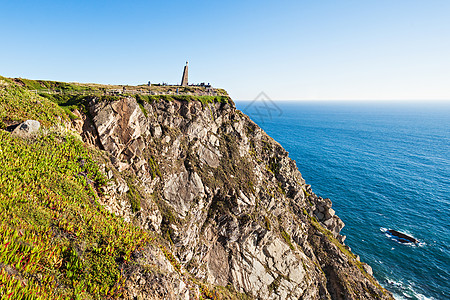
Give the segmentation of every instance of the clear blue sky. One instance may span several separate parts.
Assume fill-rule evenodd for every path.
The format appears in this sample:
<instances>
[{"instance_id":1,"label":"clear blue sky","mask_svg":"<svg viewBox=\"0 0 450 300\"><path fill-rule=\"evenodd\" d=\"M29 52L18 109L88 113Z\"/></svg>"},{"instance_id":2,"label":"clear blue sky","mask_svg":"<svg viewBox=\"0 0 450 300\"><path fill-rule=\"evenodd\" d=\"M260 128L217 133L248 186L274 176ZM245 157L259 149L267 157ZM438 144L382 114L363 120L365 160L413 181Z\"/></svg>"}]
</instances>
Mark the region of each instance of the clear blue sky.
<instances>
[{"instance_id":1,"label":"clear blue sky","mask_svg":"<svg viewBox=\"0 0 450 300\"><path fill-rule=\"evenodd\" d=\"M234 99L250 100L263 91L274 99L445 99L450 100L450 0L388 0L366 1L359 0L283 1L87 1L22 1L0 0L0 23L2 30L0 53L0 75L11 77L119 84L140 84L148 81L176 83L181 80L182 70L186 60L190 62L190 82L210 82L215 86L227 89Z\"/></svg>"}]
</instances>

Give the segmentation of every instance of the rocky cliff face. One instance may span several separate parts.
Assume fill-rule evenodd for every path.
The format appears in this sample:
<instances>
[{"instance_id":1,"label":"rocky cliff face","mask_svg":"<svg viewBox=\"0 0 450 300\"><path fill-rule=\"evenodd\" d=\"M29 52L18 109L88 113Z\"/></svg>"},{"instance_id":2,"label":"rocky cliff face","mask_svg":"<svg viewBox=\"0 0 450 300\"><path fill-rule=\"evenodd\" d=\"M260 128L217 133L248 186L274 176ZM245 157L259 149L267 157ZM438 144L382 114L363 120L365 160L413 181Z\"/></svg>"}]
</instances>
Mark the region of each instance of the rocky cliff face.
<instances>
[{"instance_id":1,"label":"rocky cliff face","mask_svg":"<svg viewBox=\"0 0 450 300\"><path fill-rule=\"evenodd\" d=\"M194 299L199 297L265 299L391 299L391 294L382 288L372 276L370 267L362 262L343 244L345 237L338 234L344 225L331 207L331 201L317 196L307 184L286 151L246 116L236 109L233 103L202 103L198 101L164 101L136 103L135 98L124 98L108 102L97 102L94 97L89 103L89 114L76 113L79 117L73 124L85 141L104 150L108 157L104 159L104 171L111 180L101 200L110 211L151 232L161 241L161 246L152 245L134 255L134 262L125 270L127 279L124 297L128 299Z\"/></svg>"}]
</instances>

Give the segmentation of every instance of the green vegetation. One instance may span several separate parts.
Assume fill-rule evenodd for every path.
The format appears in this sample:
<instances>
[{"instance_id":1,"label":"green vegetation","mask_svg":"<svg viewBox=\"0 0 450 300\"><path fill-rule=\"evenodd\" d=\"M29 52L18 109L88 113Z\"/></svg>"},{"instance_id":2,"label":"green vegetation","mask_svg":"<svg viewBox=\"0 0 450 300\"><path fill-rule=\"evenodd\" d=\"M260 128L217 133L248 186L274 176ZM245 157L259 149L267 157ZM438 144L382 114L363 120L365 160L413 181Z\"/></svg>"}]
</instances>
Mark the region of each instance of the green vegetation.
<instances>
[{"instance_id":1,"label":"green vegetation","mask_svg":"<svg viewBox=\"0 0 450 300\"><path fill-rule=\"evenodd\" d=\"M144 101L142 96L140 95L136 95L135 97L138 104L141 110L145 116L146 117L148 117L148 113L144 106Z\"/></svg>"},{"instance_id":2,"label":"green vegetation","mask_svg":"<svg viewBox=\"0 0 450 300\"><path fill-rule=\"evenodd\" d=\"M291 250L295 250L295 248L291 241L291 238L289 234L282 228L280 228L280 231L282 236L291 249Z\"/></svg>"},{"instance_id":3,"label":"green vegetation","mask_svg":"<svg viewBox=\"0 0 450 300\"><path fill-rule=\"evenodd\" d=\"M93 159L95 153L73 137L53 135L43 136L36 141L28 141L13 137L7 132L0 130L0 262L4 267L0 271L0 295L8 296L12 299L94 299L115 298L121 294L123 279L120 269L122 265L129 262L131 254L150 241L149 235L108 212L98 204L100 187L107 183Z\"/></svg>"},{"instance_id":4,"label":"green vegetation","mask_svg":"<svg viewBox=\"0 0 450 300\"><path fill-rule=\"evenodd\" d=\"M105 95L96 93L78 94L54 94L44 93L40 92L39 95L41 98L45 98L55 103L63 109L72 119L74 118L72 112L75 108L86 113L88 112L86 107L88 102L95 98L99 102L108 102L118 100L122 98L121 96Z\"/></svg>"},{"instance_id":5,"label":"green vegetation","mask_svg":"<svg viewBox=\"0 0 450 300\"><path fill-rule=\"evenodd\" d=\"M279 192L281 194L286 195L286 192L283 187L281 183L282 182L277 182L278 193Z\"/></svg>"},{"instance_id":6,"label":"green vegetation","mask_svg":"<svg viewBox=\"0 0 450 300\"><path fill-rule=\"evenodd\" d=\"M302 189L306 197L309 197L310 195L303 187Z\"/></svg>"},{"instance_id":7,"label":"green vegetation","mask_svg":"<svg viewBox=\"0 0 450 300\"><path fill-rule=\"evenodd\" d=\"M211 96L203 95L205 96L189 95L134 95L138 101L142 101L150 103L161 101L175 101L173 100L182 101L200 101L203 105L207 105L209 103L216 103L214 102L223 103L230 103L231 101L230 96Z\"/></svg>"},{"instance_id":8,"label":"green vegetation","mask_svg":"<svg viewBox=\"0 0 450 300\"><path fill-rule=\"evenodd\" d=\"M149 170L152 178L153 180L156 176L160 176L158 177L162 178L161 171L160 173L159 167L153 156L151 156L148 160L148 162L150 170Z\"/></svg>"},{"instance_id":9,"label":"green vegetation","mask_svg":"<svg viewBox=\"0 0 450 300\"><path fill-rule=\"evenodd\" d=\"M48 125L55 122L55 117L61 116L65 119L69 118L74 119L78 118L72 113L74 109L87 113L86 105L95 97L100 102L117 100L128 96L135 97L139 105L145 116L149 114L144 107L145 102L150 103L161 101L199 101L204 105L217 102L222 103L232 103L232 100L224 90L216 90L220 94L216 96L198 95L174 94L177 87L173 86L155 87L144 87L146 86L133 87L126 86L124 94L115 94L111 91L123 91L123 86L91 84L70 83L40 80L33 80L18 78L11 79L0 76L0 101L3 101L0 106L5 111L0 111L0 120L7 118L11 122L28 119L34 119L40 121L44 121L44 125ZM201 88L194 87L181 88L181 93L186 92L192 93L203 92ZM152 95L144 94L156 89L156 93L163 93L160 95ZM10 112L11 107L20 108L18 111ZM5 127L0 122L0 128Z\"/></svg>"},{"instance_id":10,"label":"green vegetation","mask_svg":"<svg viewBox=\"0 0 450 300\"><path fill-rule=\"evenodd\" d=\"M161 249L165 256L169 261L170 262L177 272L181 272L181 266L180 264L175 257L165 246L161 245L160 244L160 249Z\"/></svg>"},{"instance_id":11,"label":"green vegetation","mask_svg":"<svg viewBox=\"0 0 450 300\"><path fill-rule=\"evenodd\" d=\"M129 189L127 192L127 196L131 205L131 208L134 213L135 213L141 209L141 196L135 185L131 183L131 181L130 180L127 184Z\"/></svg>"},{"instance_id":12,"label":"green vegetation","mask_svg":"<svg viewBox=\"0 0 450 300\"><path fill-rule=\"evenodd\" d=\"M280 171L281 167L281 165L279 161L279 158L275 156L275 157L270 157L268 167L271 172L275 175L278 175Z\"/></svg>"},{"instance_id":13,"label":"green vegetation","mask_svg":"<svg viewBox=\"0 0 450 300\"><path fill-rule=\"evenodd\" d=\"M271 229L271 224L270 219L266 216L264 216L265 229L266 228L269 232Z\"/></svg>"},{"instance_id":14,"label":"green vegetation","mask_svg":"<svg viewBox=\"0 0 450 300\"><path fill-rule=\"evenodd\" d=\"M268 289L270 293L274 293L274 292L276 293L280 285L282 277L281 276L277 276L277 278L275 278L273 282L268 286Z\"/></svg>"},{"instance_id":15,"label":"green vegetation","mask_svg":"<svg viewBox=\"0 0 450 300\"><path fill-rule=\"evenodd\" d=\"M13 81L18 85L23 87L29 90L50 90L70 92L84 92L82 91L91 92L99 89L97 88L88 86L84 86L79 84L53 81L39 80L34 80L19 78L15 78L10 80Z\"/></svg>"},{"instance_id":16,"label":"green vegetation","mask_svg":"<svg viewBox=\"0 0 450 300\"><path fill-rule=\"evenodd\" d=\"M67 117L63 110L56 104L29 91L22 87L18 86L9 79L0 76L0 115L1 127L5 128L7 124L20 122L31 119L40 121L42 125L47 126L59 123L61 119L67 119Z\"/></svg>"},{"instance_id":17,"label":"green vegetation","mask_svg":"<svg viewBox=\"0 0 450 300\"><path fill-rule=\"evenodd\" d=\"M209 287L204 284L199 284L200 292L201 294L200 299L207 299L218 300L222 298L223 297L220 297L218 292L213 289L207 288Z\"/></svg>"}]
</instances>

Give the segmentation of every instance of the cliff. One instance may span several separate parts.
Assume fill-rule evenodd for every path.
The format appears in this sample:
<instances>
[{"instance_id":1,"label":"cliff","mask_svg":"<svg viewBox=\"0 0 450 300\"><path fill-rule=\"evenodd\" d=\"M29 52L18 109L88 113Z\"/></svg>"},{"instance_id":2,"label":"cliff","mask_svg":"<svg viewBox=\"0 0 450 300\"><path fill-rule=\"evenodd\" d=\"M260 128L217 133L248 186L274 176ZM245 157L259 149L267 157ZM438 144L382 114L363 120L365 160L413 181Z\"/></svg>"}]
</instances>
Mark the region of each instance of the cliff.
<instances>
[{"instance_id":1,"label":"cliff","mask_svg":"<svg viewBox=\"0 0 450 300\"><path fill-rule=\"evenodd\" d=\"M35 270L21 269L20 263L0 257L4 283L13 279L23 283L55 288L54 295L81 295L85 298L170 299L392 299L391 294L382 288L372 276L370 267L353 254L339 233L344 225L331 207L331 201L317 196L302 177L294 162L283 148L245 115L237 110L229 97L187 98L142 97L129 95L110 97L86 93L82 96L71 95L34 94L20 81L0 77L0 117L4 130L29 118L40 121L44 130L28 140L3 131L0 151L7 152L15 144L21 149L33 144L31 151L55 151L41 140L53 139L49 145L80 148L75 155L61 154L59 164L71 166L63 175L53 177L80 183L81 189L53 188L51 182L38 184L48 192L67 195L67 201L80 208L71 215L51 215L43 226L51 244L62 249L59 254L46 260L60 261ZM55 213L51 206L41 204L46 195L29 188L26 195L18 195L16 203L34 200L37 205L26 209ZM101 228L81 231L87 218L86 206L94 211L100 228L104 222L112 222L109 231L104 234ZM4 223L5 230L39 232L40 228L34 220L31 227ZM92 284L103 271L107 267L109 281ZM110 260L106 267L94 260L95 252ZM1 190L0 200L14 205L10 195ZM86 193L85 199L66 190ZM2 160L2 169L13 162ZM20 235L10 233L17 244ZM10 177L19 176L12 173L16 169L9 167ZM10 210L3 205L4 215L11 214ZM3 178L1 187L8 187L7 181ZM25 188L18 183L13 189L18 190ZM40 182L37 174L30 183ZM80 264L74 273L73 262ZM19 223L23 216L16 211ZM98 239L92 239L91 234L98 234ZM19 246L15 253L24 253ZM0 289L3 295L10 291Z\"/></svg>"}]
</instances>

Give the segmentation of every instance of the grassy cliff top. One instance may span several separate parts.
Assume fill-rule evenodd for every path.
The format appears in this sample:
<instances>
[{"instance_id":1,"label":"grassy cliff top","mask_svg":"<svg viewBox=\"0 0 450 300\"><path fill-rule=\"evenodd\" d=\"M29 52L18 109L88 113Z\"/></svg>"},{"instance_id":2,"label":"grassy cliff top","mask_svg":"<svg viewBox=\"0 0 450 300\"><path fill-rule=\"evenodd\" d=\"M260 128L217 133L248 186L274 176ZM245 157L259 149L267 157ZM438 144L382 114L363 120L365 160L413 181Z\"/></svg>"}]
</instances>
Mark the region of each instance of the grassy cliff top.
<instances>
[{"instance_id":1,"label":"grassy cliff top","mask_svg":"<svg viewBox=\"0 0 450 300\"><path fill-rule=\"evenodd\" d=\"M56 124L63 120L68 118L63 108L56 103L48 99L30 91L22 86L16 84L13 80L6 78L0 76L0 129L4 129L8 125L24 121L28 119L39 120L44 126L48 127Z\"/></svg>"},{"instance_id":2,"label":"grassy cliff top","mask_svg":"<svg viewBox=\"0 0 450 300\"><path fill-rule=\"evenodd\" d=\"M0 129L12 124L30 119L38 120L45 126L53 125L62 121L77 118L72 112L75 108L84 112L87 103L94 97L101 101L111 101L126 97L134 97L142 107L143 102L151 103L161 101L200 101L204 105L217 102L234 104L224 89L213 89L209 91L205 87L190 86L186 87L174 86L139 86L109 85L78 83L70 83L42 80L34 80L19 78L8 78L0 76Z\"/></svg>"},{"instance_id":3,"label":"grassy cliff top","mask_svg":"<svg viewBox=\"0 0 450 300\"><path fill-rule=\"evenodd\" d=\"M228 96L228 93L224 89L216 88L208 88L200 86L185 86L185 87L173 85L151 85L153 86L143 85L134 86L130 85L110 85L90 83L78 83L74 82L70 83L44 80L33 80L21 78L10 78L8 80L29 90L38 91L56 91L70 93L84 92L99 93L107 93L122 92L131 94L135 93L142 94L167 95L176 95L178 90L179 95L203 95Z\"/></svg>"}]
</instances>

